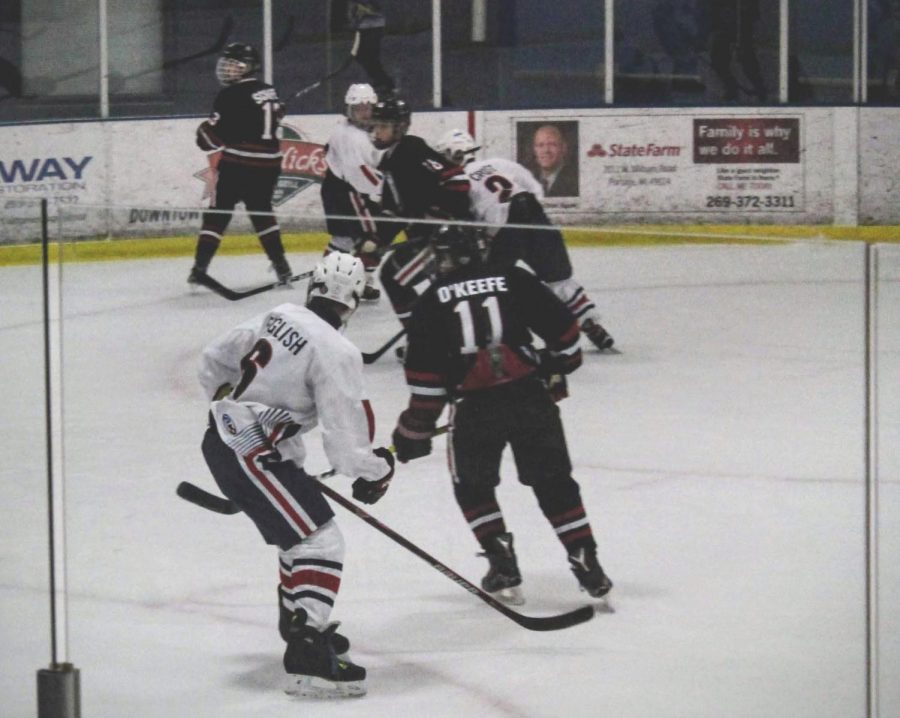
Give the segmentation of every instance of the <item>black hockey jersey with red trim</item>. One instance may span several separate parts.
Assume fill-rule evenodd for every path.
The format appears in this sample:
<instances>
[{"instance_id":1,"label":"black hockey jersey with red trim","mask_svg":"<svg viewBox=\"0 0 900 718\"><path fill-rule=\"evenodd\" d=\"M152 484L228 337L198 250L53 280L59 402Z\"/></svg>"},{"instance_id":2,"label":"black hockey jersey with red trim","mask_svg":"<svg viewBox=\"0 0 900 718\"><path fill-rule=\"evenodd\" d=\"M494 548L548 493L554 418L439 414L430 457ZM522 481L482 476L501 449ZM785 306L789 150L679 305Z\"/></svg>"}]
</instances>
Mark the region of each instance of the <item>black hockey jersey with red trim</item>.
<instances>
[{"instance_id":1,"label":"black hockey jersey with red trim","mask_svg":"<svg viewBox=\"0 0 900 718\"><path fill-rule=\"evenodd\" d=\"M406 134L395 146L386 152L378 168L384 175L382 207L398 216L418 219L427 217L454 219L466 219L470 217L468 192L470 186L468 178L461 168L451 163L430 147L422 138ZM406 233L419 234L412 226Z\"/></svg>"},{"instance_id":2,"label":"black hockey jersey with red trim","mask_svg":"<svg viewBox=\"0 0 900 718\"><path fill-rule=\"evenodd\" d=\"M197 133L197 145L207 151L222 149L222 161L260 167L279 167L281 163L281 152L277 131L284 113L284 108L274 87L255 78L237 82L222 89L215 99L212 113L208 119L199 126Z\"/></svg>"},{"instance_id":3,"label":"black hockey jersey with red trim","mask_svg":"<svg viewBox=\"0 0 900 718\"><path fill-rule=\"evenodd\" d=\"M565 305L534 275L519 267L497 267L487 263L457 270L437 281L415 306L410 319L405 364L407 382L411 391L410 411L425 426L431 418L436 420L448 399L469 393L483 391L533 376L539 363L532 332L541 337L558 365L567 373L579 367L582 360L577 322Z\"/></svg>"}]
</instances>

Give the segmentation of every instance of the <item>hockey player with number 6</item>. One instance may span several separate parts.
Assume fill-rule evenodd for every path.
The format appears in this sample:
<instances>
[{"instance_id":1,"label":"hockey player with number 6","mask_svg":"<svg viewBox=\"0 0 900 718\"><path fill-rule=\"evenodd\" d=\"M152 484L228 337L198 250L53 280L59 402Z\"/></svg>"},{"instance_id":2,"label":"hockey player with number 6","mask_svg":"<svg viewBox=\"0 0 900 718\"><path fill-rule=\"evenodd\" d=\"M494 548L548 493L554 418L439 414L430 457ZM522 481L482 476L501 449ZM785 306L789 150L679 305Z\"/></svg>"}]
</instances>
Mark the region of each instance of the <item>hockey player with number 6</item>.
<instances>
[{"instance_id":1,"label":"hockey player with number 6","mask_svg":"<svg viewBox=\"0 0 900 718\"><path fill-rule=\"evenodd\" d=\"M198 377L210 401L210 425L201 444L204 456L219 489L253 521L266 543L277 546L280 566L279 601L279 630L286 643L283 665L290 678L287 693L315 697L364 695L366 671L348 659L349 642L328 622L341 582L345 545L331 508L313 478L302 469L306 453L302 436L318 425L321 429L325 453L337 473L358 477L353 484L354 499L373 504L385 494L394 472L394 458L384 446L373 450L374 416L364 394L361 353L342 333L343 327L358 305L366 281L361 260L348 254L332 253L318 263L309 284L305 307L288 302L242 323L204 348Z\"/></svg>"},{"instance_id":2,"label":"hockey player with number 6","mask_svg":"<svg viewBox=\"0 0 900 718\"><path fill-rule=\"evenodd\" d=\"M469 197L475 220L485 223L490 242L491 259L494 263L513 265L520 259L566 304L578 320L581 331L600 351L611 349L615 342L600 322L599 312L582 285L575 280L572 267L561 232L551 227L540 201L544 195L542 186L524 166L504 158L476 159L474 155L478 148L468 131L453 129L444 134L434 147L449 160L464 169L469 181Z\"/></svg>"}]
</instances>

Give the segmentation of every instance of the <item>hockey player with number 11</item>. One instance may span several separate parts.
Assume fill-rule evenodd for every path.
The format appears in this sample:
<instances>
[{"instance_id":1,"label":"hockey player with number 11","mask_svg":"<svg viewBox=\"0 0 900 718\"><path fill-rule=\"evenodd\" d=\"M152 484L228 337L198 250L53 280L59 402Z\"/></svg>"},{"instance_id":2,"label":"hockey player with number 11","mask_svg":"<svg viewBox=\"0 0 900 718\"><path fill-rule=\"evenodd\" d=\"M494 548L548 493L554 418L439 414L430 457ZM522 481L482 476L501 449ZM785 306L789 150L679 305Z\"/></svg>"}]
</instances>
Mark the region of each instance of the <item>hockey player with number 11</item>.
<instances>
[{"instance_id":1,"label":"hockey player with number 11","mask_svg":"<svg viewBox=\"0 0 900 718\"><path fill-rule=\"evenodd\" d=\"M593 597L603 598L613 586L597 560L597 547L572 470L559 410L553 400L564 396L564 377L582 363L577 324L566 306L541 282L525 269L487 263L473 229L447 226L436 231L431 239L436 279L412 311L408 324L408 346L404 367L411 395L392 436L398 461L406 462L429 454L436 421L449 402L448 456L456 501L491 566L481 582L484 590L512 603L522 603L521 578L510 534L496 496L502 453L510 446L521 483L531 488L542 511L568 555L569 565L581 587ZM534 350L532 331L547 344L544 353Z\"/></svg>"},{"instance_id":2,"label":"hockey player with number 11","mask_svg":"<svg viewBox=\"0 0 900 718\"><path fill-rule=\"evenodd\" d=\"M372 449L374 416L364 396L361 353L341 332L360 300L365 281L362 261L348 254L334 253L319 261L310 280L306 306L286 303L241 324L212 342L202 353L199 378L210 400L210 424L202 444L203 455L220 490L253 521L266 542L279 547L279 630L286 643L284 666L290 677L287 693L315 697L350 696L365 694L366 670L348 659L349 643L328 620L341 583L345 542L316 480L302 470L306 452L302 436L319 424L327 457L339 474L358 477L353 484L354 499L375 504L387 490L394 471L394 458L387 448Z\"/></svg>"},{"instance_id":3,"label":"hockey player with number 11","mask_svg":"<svg viewBox=\"0 0 900 718\"><path fill-rule=\"evenodd\" d=\"M475 159L475 152L479 149L468 132L454 128L442 136L435 147L447 160L464 169L469 182L469 197L476 220L486 222L490 243L491 262L511 266L521 259L563 301L578 320L581 332L601 351L612 350L614 339L600 323L599 310L575 278L562 233L551 226L540 201L544 195L542 186L524 166L505 158Z\"/></svg>"}]
</instances>

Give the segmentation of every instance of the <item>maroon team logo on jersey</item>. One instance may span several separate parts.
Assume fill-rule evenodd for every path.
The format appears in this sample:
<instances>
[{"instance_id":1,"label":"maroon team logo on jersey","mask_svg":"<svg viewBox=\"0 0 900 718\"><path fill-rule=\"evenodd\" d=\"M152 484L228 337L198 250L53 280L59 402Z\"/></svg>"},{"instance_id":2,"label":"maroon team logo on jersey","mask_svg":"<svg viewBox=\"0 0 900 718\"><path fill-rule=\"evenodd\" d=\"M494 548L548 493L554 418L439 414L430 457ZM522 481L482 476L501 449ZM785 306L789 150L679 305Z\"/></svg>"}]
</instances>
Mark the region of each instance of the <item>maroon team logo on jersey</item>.
<instances>
[{"instance_id":1,"label":"maroon team logo on jersey","mask_svg":"<svg viewBox=\"0 0 900 718\"><path fill-rule=\"evenodd\" d=\"M279 206L313 184L321 184L327 168L324 145L306 140L298 130L286 124L281 124L282 135L280 147L283 154L281 174L273 194L273 205ZM215 189L216 173L220 152L214 152L208 156L209 166L193 175L204 183L203 200L211 198Z\"/></svg>"}]
</instances>

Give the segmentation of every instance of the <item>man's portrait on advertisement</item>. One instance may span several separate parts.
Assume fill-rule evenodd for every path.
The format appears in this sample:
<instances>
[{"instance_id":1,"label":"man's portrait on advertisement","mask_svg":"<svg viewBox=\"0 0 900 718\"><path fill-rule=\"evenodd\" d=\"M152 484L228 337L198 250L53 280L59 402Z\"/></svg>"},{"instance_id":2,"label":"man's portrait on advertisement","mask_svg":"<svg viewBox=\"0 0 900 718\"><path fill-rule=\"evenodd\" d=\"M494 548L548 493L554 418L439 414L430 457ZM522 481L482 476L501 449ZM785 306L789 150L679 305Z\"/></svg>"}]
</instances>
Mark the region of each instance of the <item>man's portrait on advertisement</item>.
<instances>
[{"instance_id":1,"label":"man's portrait on advertisement","mask_svg":"<svg viewBox=\"0 0 900 718\"><path fill-rule=\"evenodd\" d=\"M517 147L517 160L531 171L534 176L544 186L545 197L575 197L579 195L578 139L578 121L520 121L516 125Z\"/></svg>"}]
</instances>

